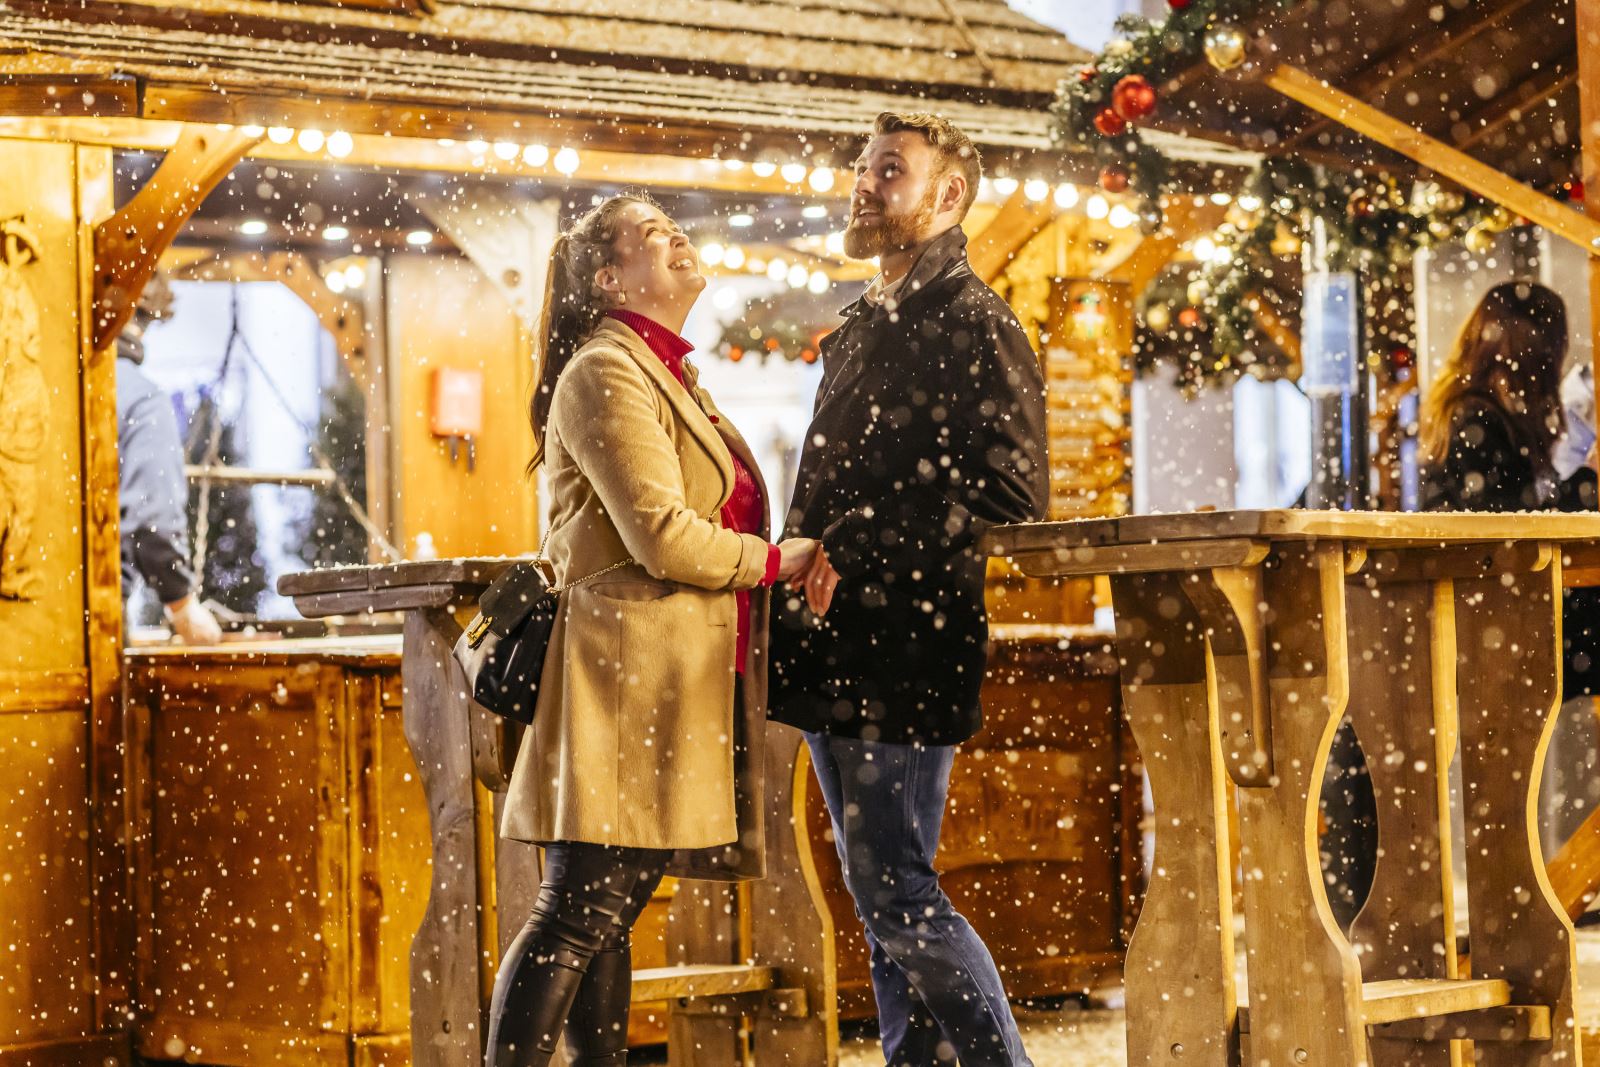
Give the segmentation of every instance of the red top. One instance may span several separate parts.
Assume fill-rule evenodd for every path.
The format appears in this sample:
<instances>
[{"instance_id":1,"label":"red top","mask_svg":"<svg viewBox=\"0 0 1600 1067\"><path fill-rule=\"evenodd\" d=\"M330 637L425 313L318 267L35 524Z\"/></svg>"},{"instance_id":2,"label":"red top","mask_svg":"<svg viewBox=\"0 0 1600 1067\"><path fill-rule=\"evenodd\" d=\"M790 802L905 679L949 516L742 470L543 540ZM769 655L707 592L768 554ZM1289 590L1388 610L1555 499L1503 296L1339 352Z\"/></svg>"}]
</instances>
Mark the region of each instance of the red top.
<instances>
[{"instance_id":1,"label":"red top","mask_svg":"<svg viewBox=\"0 0 1600 1067\"><path fill-rule=\"evenodd\" d=\"M722 520L725 527L738 533L753 533L760 530L766 504L754 476L738 454L729 449L734 475L734 488L722 511ZM682 337L645 316L623 309L614 309L607 314L634 331L683 386L683 361L693 347ZM736 640L736 672L743 673L748 654L750 626L750 599L747 589L736 592L737 621ZM771 586L776 581L781 555L778 546L769 544L767 562L761 586ZM715 415L707 415L714 424L718 421Z\"/></svg>"}]
</instances>

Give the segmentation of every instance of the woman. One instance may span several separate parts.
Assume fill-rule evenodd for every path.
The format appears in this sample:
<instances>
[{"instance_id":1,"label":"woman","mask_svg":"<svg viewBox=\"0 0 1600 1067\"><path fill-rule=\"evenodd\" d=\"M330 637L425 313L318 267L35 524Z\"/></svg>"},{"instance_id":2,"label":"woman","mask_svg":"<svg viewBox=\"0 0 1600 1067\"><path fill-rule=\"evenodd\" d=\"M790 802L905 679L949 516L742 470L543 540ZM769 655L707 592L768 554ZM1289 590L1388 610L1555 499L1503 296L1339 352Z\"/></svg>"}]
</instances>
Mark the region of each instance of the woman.
<instances>
[{"instance_id":1,"label":"woman","mask_svg":"<svg viewBox=\"0 0 1600 1067\"><path fill-rule=\"evenodd\" d=\"M680 331L704 284L694 249L680 229L645 197L619 195L593 208L557 241L550 268L532 413L537 463L546 464L552 501L547 553L565 590L542 681L538 711L518 754L502 822L503 836L545 845L542 885L532 916L503 959L492 999L488 1052L489 1067L544 1067L562 1034L580 1067L624 1065L631 977L629 931L664 874L717 879L760 877L763 857L759 768L764 727L766 587L808 565L816 543L802 539L768 544L766 496L749 449L697 384Z\"/></svg>"},{"instance_id":2,"label":"woman","mask_svg":"<svg viewBox=\"0 0 1600 1067\"><path fill-rule=\"evenodd\" d=\"M1509 282L1491 288L1468 319L1449 358L1429 392L1422 414L1422 509L1455 511L1596 510L1596 474L1591 467L1580 468L1570 479L1560 481L1552 463L1555 444L1566 428L1560 386L1568 345L1568 323L1563 300L1549 288L1530 282ZM1563 592L1564 698L1600 691L1600 590L1570 589Z\"/></svg>"},{"instance_id":3,"label":"woman","mask_svg":"<svg viewBox=\"0 0 1600 1067\"><path fill-rule=\"evenodd\" d=\"M1450 356L1429 392L1422 414L1422 510L1512 511L1581 508L1582 473L1563 486L1552 466L1553 447L1565 427L1559 384L1568 346L1567 319L1563 300L1549 288L1528 281L1497 284L1482 298L1465 325Z\"/></svg>"}]
</instances>

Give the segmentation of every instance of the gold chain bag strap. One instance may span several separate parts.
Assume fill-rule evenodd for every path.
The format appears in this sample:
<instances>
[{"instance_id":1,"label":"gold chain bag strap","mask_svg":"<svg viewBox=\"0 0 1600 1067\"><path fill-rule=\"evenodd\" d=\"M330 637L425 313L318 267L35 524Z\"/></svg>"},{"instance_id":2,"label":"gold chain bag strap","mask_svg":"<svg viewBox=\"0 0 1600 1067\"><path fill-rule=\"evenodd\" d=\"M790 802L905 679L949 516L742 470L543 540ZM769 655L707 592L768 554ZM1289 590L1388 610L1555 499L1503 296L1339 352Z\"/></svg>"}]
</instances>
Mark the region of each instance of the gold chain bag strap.
<instances>
[{"instance_id":1,"label":"gold chain bag strap","mask_svg":"<svg viewBox=\"0 0 1600 1067\"><path fill-rule=\"evenodd\" d=\"M544 555L551 534L548 530L535 557L513 564L489 586L479 598L479 612L455 644L453 654L465 674L471 698L492 712L524 724L531 724L536 710L539 685L559 606L560 593L634 563L630 557L562 586L553 585L545 571L550 562Z\"/></svg>"}]
</instances>

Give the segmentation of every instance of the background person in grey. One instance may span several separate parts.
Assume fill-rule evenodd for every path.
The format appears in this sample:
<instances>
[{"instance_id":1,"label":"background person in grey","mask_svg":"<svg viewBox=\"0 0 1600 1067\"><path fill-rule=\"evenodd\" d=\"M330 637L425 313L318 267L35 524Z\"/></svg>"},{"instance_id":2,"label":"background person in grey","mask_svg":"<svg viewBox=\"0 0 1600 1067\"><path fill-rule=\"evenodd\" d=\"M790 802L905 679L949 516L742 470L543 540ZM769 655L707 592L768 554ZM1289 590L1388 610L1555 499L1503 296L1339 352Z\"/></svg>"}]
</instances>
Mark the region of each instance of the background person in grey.
<instances>
[{"instance_id":1,"label":"background person in grey","mask_svg":"<svg viewBox=\"0 0 1600 1067\"><path fill-rule=\"evenodd\" d=\"M171 292L158 275L148 287L132 320L118 338L116 371L122 583L124 602L141 577L162 604L165 617L184 644L213 644L221 639L220 625L198 598L197 582L190 565L186 507L188 492L184 471L184 455L171 398L143 372L143 333L149 322L168 313Z\"/></svg>"},{"instance_id":2,"label":"background person in grey","mask_svg":"<svg viewBox=\"0 0 1600 1067\"><path fill-rule=\"evenodd\" d=\"M882 272L821 347L825 367L788 517L788 535L818 538L822 545L788 596L774 595L770 658L770 717L805 731L820 789L828 805L845 879L867 932L884 1053L891 1067L1029 1065L993 957L941 889L933 866L956 746L980 726L979 692L986 660L985 563L975 544L984 525L1042 518L1048 495L1043 384L1039 361L1009 306L970 270L961 223L976 195L982 170L977 150L962 132L938 116L884 114L858 162L845 250L855 258L879 257Z\"/></svg>"}]
</instances>

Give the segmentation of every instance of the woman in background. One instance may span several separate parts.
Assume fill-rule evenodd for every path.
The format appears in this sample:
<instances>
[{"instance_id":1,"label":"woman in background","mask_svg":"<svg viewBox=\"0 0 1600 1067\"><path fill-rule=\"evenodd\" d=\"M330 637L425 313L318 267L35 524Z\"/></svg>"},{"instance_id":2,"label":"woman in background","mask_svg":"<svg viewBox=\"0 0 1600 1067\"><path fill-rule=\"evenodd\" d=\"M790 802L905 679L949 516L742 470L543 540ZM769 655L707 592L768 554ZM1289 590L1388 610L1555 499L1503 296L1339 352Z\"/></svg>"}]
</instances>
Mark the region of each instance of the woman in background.
<instances>
[{"instance_id":1,"label":"woman in background","mask_svg":"<svg viewBox=\"0 0 1600 1067\"><path fill-rule=\"evenodd\" d=\"M1594 511L1596 507L1596 472L1588 465L1566 480L1559 479L1552 458L1566 426L1560 386L1568 349L1568 320L1563 300L1548 287L1519 280L1494 286L1481 300L1466 323L1451 354L1428 393L1422 412L1422 510L1506 512L1543 510ZM1564 591L1563 618L1564 645L1563 700L1600 690L1600 589L1571 589Z\"/></svg>"}]
</instances>

